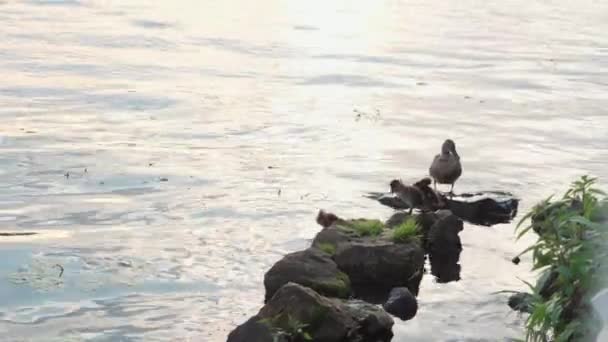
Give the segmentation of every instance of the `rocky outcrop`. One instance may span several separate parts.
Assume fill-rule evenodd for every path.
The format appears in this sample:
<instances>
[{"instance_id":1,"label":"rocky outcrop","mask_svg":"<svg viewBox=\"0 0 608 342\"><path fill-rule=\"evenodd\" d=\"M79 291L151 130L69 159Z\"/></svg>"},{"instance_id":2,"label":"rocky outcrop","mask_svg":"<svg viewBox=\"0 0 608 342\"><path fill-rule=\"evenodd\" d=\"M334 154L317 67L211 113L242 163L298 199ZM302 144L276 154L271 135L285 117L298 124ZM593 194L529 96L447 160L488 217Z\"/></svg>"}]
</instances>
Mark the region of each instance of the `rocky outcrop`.
<instances>
[{"instance_id":1,"label":"rocky outcrop","mask_svg":"<svg viewBox=\"0 0 608 342\"><path fill-rule=\"evenodd\" d=\"M279 289L266 305L261 309L259 313L231 332L228 337L228 342L256 342L295 341L338 342L379 342L390 341L392 337L391 327L394 323L391 317L379 307L360 301L348 301L323 297L311 289L294 283L288 283Z\"/></svg>"},{"instance_id":2,"label":"rocky outcrop","mask_svg":"<svg viewBox=\"0 0 608 342\"><path fill-rule=\"evenodd\" d=\"M391 288L403 286L408 287L413 293L417 293L420 280L422 276L424 263L424 251L420 243L416 241L405 243L395 243L392 239L392 229L384 228L375 235L363 236L348 224L359 224L362 220L353 220L342 223L338 222L318 233L313 242L313 246L333 246L335 250L333 258L339 269L348 275L352 285L354 293L357 297L363 297L367 299L376 292L385 299L379 299L383 303Z\"/></svg>"},{"instance_id":3,"label":"rocky outcrop","mask_svg":"<svg viewBox=\"0 0 608 342\"><path fill-rule=\"evenodd\" d=\"M331 258L329 254L317 248L309 248L309 249L289 254L285 256L279 261L265 274L264 281L266 292L265 301L269 300L275 293L280 288L289 282L293 282L305 286L309 287L321 294L332 297L347 298L351 292L350 281L348 276L339 270L337 265Z\"/></svg>"},{"instance_id":4,"label":"rocky outcrop","mask_svg":"<svg viewBox=\"0 0 608 342\"><path fill-rule=\"evenodd\" d=\"M509 193L493 191L488 192L468 193L460 194L456 196L452 196L445 194L437 193L439 199L435 209L449 209L458 217L468 222L479 225L489 226L501 223L509 223L516 216L518 208L519 200ZM398 196L391 194L372 192L366 196L394 209L409 209L408 205Z\"/></svg>"},{"instance_id":5,"label":"rocky outcrop","mask_svg":"<svg viewBox=\"0 0 608 342\"><path fill-rule=\"evenodd\" d=\"M337 249L335 260L339 268L349 276L354 287L366 292L373 290L384 292L394 287L405 286L411 289L413 293L418 293L418 287L422 274L424 263L424 251L421 246L415 243L397 244L385 238L380 238L361 241L356 241L344 245Z\"/></svg>"},{"instance_id":6,"label":"rocky outcrop","mask_svg":"<svg viewBox=\"0 0 608 342\"><path fill-rule=\"evenodd\" d=\"M383 304L383 308L389 313L405 321L411 319L416 315L418 307L417 300L415 296L410 292L408 288L404 287L399 287L397 288L393 288L390 292L389 297L385 303Z\"/></svg>"}]
</instances>

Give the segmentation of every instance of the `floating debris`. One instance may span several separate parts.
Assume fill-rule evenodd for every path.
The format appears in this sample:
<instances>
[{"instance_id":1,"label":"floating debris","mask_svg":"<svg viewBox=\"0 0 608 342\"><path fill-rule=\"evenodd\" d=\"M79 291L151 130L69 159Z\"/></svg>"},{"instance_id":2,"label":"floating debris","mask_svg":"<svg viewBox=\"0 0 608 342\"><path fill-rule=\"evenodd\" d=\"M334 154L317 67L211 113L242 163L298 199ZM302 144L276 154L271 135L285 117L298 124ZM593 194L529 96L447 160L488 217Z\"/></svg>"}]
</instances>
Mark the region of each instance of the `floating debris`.
<instances>
[{"instance_id":1,"label":"floating debris","mask_svg":"<svg viewBox=\"0 0 608 342\"><path fill-rule=\"evenodd\" d=\"M23 236L29 236L39 234L36 232L0 232L0 236L2 237L6 237Z\"/></svg>"}]
</instances>

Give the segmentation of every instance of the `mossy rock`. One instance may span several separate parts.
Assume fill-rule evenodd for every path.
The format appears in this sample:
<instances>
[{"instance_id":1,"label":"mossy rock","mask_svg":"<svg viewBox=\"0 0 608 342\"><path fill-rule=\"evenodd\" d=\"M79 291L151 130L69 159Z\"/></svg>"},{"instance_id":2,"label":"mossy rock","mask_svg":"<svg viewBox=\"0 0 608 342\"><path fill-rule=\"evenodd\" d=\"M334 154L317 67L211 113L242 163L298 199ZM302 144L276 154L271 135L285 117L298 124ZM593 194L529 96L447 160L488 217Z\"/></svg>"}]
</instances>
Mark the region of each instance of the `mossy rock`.
<instances>
[{"instance_id":1,"label":"mossy rock","mask_svg":"<svg viewBox=\"0 0 608 342\"><path fill-rule=\"evenodd\" d=\"M330 297L347 298L351 292L351 285L348 276L339 270L336 264L328 254L314 247L306 250L288 254L279 261L265 274L264 283L266 290L266 301L270 299L278 289L289 282L293 282L305 286L309 287L322 294Z\"/></svg>"},{"instance_id":2,"label":"mossy rock","mask_svg":"<svg viewBox=\"0 0 608 342\"><path fill-rule=\"evenodd\" d=\"M279 340L298 341L306 340L318 342L362 342L366 341L387 342L391 340L392 334L393 319L380 307L359 301L347 301L322 296L310 288L293 283L288 283L281 287L272 298L256 315L230 333L227 342L271 342Z\"/></svg>"}]
</instances>

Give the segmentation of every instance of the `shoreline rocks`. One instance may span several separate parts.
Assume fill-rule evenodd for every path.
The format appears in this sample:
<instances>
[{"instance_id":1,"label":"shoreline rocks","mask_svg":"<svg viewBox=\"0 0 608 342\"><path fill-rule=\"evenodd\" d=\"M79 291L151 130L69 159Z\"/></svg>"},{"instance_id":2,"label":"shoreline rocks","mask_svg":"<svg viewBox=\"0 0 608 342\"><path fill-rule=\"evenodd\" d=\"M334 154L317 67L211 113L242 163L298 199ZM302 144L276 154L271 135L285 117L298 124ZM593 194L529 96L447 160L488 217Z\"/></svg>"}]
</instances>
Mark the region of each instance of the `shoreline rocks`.
<instances>
[{"instance_id":1,"label":"shoreline rocks","mask_svg":"<svg viewBox=\"0 0 608 342\"><path fill-rule=\"evenodd\" d=\"M317 216L317 222L324 228L315 236L309 249L287 254L267 271L264 278L265 294L264 307L254 316L231 332L227 342L284 342L307 341L334 342L382 342L391 340L393 320L390 314L403 320L410 320L416 315L418 308L416 296L424 273L425 255L429 254L432 262L431 270L433 274L447 274L446 279L459 279L460 268L457 262L462 247L458 235L463 226L462 220L447 210L410 215L406 213L397 213L385 222L365 219L353 219L347 220L321 210ZM450 270L456 269L456 275L447 271L435 272L434 261L456 260L456 264L450 264Z\"/></svg>"},{"instance_id":2,"label":"shoreline rocks","mask_svg":"<svg viewBox=\"0 0 608 342\"><path fill-rule=\"evenodd\" d=\"M228 342L251 342L300 341L335 342L341 341L364 342L387 342L391 340L392 334L393 319L379 307L360 301L349 301L324 297L309 288L293 283L288 283L281 287L262 309L257 314L231 332L228 337Z\"/></svg>"}]
</instances>

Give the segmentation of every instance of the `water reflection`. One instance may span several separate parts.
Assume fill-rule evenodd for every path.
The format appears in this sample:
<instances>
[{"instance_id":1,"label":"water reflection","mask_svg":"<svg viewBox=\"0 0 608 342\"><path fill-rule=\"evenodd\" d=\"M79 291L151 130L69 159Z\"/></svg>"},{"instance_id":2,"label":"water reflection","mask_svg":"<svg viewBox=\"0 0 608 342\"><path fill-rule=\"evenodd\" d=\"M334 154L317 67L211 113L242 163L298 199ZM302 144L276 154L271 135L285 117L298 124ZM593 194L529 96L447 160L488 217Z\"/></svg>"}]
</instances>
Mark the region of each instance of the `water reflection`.
<instances>
[{"instance_id":1,"label":"water reflection","mask_svg":"<svg viewBox=\"0 0 608 342\"><path fill-rule=\"evenodd\" d=\"M606 178L608 107L605 92L606 3L594 1L563 3L511 1L494 3L406 1L193 1L123 1L28 0L0 2L0 73L4 82L0 90L0 221L7 230L40 233L30 237L0 237L0 298L0 332L5 340L62 341L71 338L100 341L120 339L162 341L177 339L224 341L228 330L258 311L263 295L261 276L283 254L304 248L319 228L309 219L321 206L349 217L389 217L391 210L360 196L368 190L385 189L388 178L418 179L424 175L439 143L448 136L458 141L466 170L458 184L461 190L505 189L522 198L521 211L585 172ZM519 267L509 264L514 251L523 250L529 241L513 242L512 224L501 224L489 229L467 225L462 234L461 281L440 284L425 276L420 287L421 309L413 320L395 325L395 341L443 341L451 339L492 340L506 336L520 336L521 322L492 292L525 287L517 278L528 278L524 259ZM23 269L31 277L39 260L64 265L63 286L41 293L24 284L11 283L8 276ZM376 107L382 113L377 121L357 120L353 109L374 114ZM128 316L129 306L138 313Z\"/></svg>"},{"instance_id":2,"label":"water reflection","mask_svg":"<svg viewBox=\"0 0 608 342\"><path fill-rule=\"evenodd\" d=\"M461 266L459 263L461 251L450 253L440 253L442 252L429 253L429 259L431 267L431 274L436 277L438 283L447 283L460 280Z\"/></svg>"}]
</instances>

